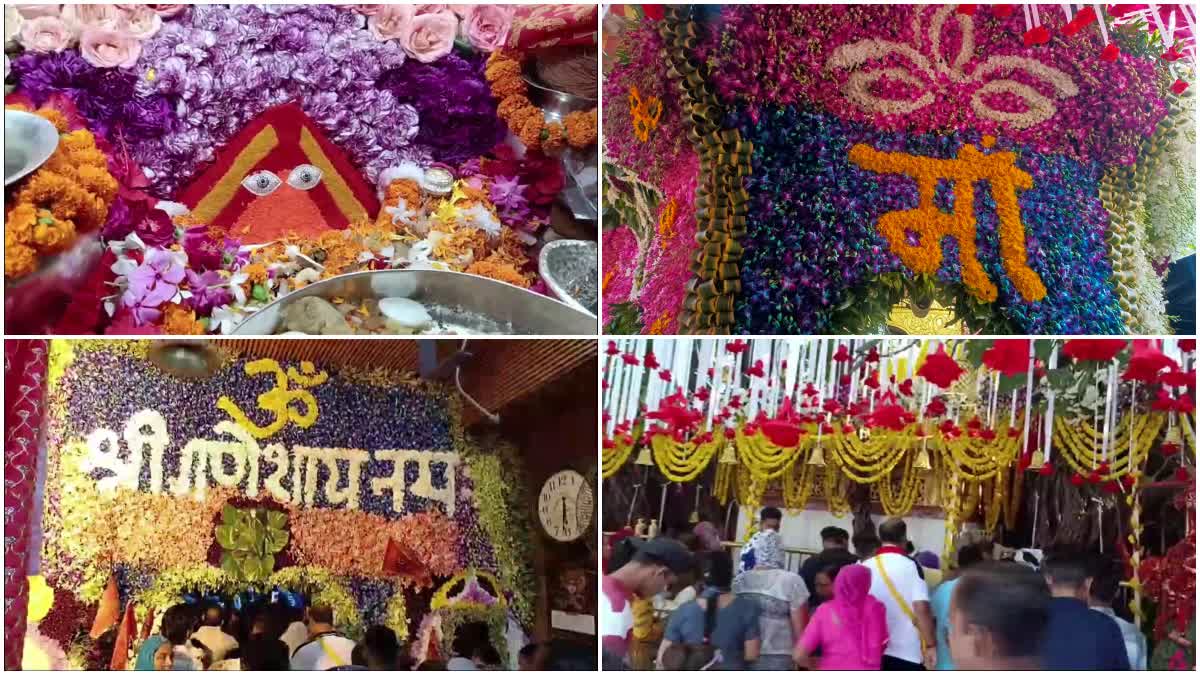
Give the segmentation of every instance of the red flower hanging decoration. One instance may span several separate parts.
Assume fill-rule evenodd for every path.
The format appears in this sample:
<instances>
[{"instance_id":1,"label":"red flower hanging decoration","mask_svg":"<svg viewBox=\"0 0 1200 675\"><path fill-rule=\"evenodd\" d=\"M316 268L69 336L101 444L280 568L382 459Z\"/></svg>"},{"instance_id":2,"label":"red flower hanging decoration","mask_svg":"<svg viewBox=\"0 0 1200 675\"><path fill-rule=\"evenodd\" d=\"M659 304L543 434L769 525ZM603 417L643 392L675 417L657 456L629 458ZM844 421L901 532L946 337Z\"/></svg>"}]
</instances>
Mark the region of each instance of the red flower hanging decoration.
<instances>
[{"instance_id":1,"label":"red flower hanging decoration","mask_svg":"<svg viewBox=\"0 0 1200 675\"><path fill-rule=\"evenodd\" d=\"M942 388L946 388L952 385L965 371L953 358L946 353L944 344L940 344L937 353L928 356L917 373L928 381Z\"/></svg>"},{"instance_id":2,"label":"red flower hanging decoration","mask_svg":"<svg viewBox=\"0 0 1200 675\"><path fill-rule=\"evenodd\" d=\"M1077 13L1071 21L1064 25L1061 32L1066 36L1073 36L1096 20L1096 15L1094 10L1090 7L1086 7Z\"/></svg>"},{"instance_id":3,"label":"red flower hanging decoration","mask_svg":"<svg viewBox=\"0 0 1200 675\"><path fill-rule=\"evenodd\" d=\"M1109 361L1125 348L1127 341L1118 339L1073 339L1065 342L1062 350L1062 354L1081 361Z\"/></svg>"},{"instance_id":4,"label":"red flower hanging decoration","mask_svg":"<svg viewBox=\"0 0 1200 675\"><path fill-rule=\"evenodd\" d=\"M909 378L899 385L899 390L901 394L907 397L913 396L913 381Z\"/></svg>"},{"instance_id":5,"label":"red flower hanging decoration","mask_svg":"<svg viewBox=\"0 0 1200 675\"><path fill-rule=\"evenodd\" d=\"M1181 339L1178 343L1181 350L1186 353L1190 353L1195 351L1196 345L1196 339Z\"/></svg>"},{"instance_id":6,"label":"red flower hanging decoration","mask_svg":"<svg viewBox=\"0 0 1200 675\"><path fill-rule=\"evenodd\" d=\"M1053 475L1054 471L1053 465L1047 461L1039 470L1039 474L1043 476L1049 476Z\"/></svg>"},{"instance_id":7,"label":"red flower hanging decoration","mask_svg":"<svg viewBox=\"0 0 1200 675\"><path fill-rule=\"evenodd\" d=\"M1050 34L1047 28L1043 25L1039 25L1024 33L1023 38L1024 46L1030 47L1047 43L1050 39Z\"/></svg>"},{"instance_id":8,"label":"red flower hanging decoration","mask_svg":"<svg viewBox=\"0 0 1200 675\"><path fill-rule=\"evenodd\" d=\"M835 362L843 363L850 360L849 348L843 344L838 346L838 348L833 358Z\"/></svg>"},{"instance_id":9,"label":"red flower hanging decoration","mask_svg":"<svg viewBox=\"0 0 1200 675\"><path fill-rule=\"evenodd\" d=\"M1086 480L1081 474L1075 473L1070 478L1070 482L1073 486L1080 487L1085 484Z\"/></svg>"},{"instance_id":10,"label":"red flower hanging decoration","mask_svg":"<svg viewBox=\"0 0 1200 675\"><path fill-rule=\"evenodd\" d=\"M872 428L885 428L901 432L913 419L911 415L902 406L892 404L878 406L875 411L868 416L867 425Z\"/></svg>"},{"instance_id":11,"label":"red flower hanging decoration","mask_svg":"<svg viewBox=\"0 0 1200 675\"><path fill-rule=\"evenodd\" d=\"M873 370L868 376L864 384L868 387L873 389L877 389L880 387L879 372L878 370Z\"/></svg>"},{"instance_id":12,"label":"red flower hanging decoration","mask_svg":"<svg viewBox=\"0 0 1200 675\"><path fill-rule=\"evenodd\" d=\"M614 356L619 355L620 351L615 341L610 340L606 350L606 354L610 356Z\"/></svg>"},{"instance_id":13,"label":"red flower hanging decoration","mask_svg":"<svg viewBox=\"0 0 1200 675\"><path fill-rule=\"evenodd\" d=\"M702 387L696 391L694 395L696 399L703 402L708 402L710 395L710 389L706 387Z\"/></svg>"},{"instance_id":14,"label":"red flower hanging decoration","mask_svg":"<svg viewBox=\"0 0 1200 675\"><path fill-rule=\"evenodd\" d=\"M645 367L649 369L655 369L659 368L660 364L657 360L655 355L654 355L653 351L649 351L645 356L643 360Z\"/></svg>"},{"instance_id":15,"label":"red flower hanging decoration","mask_svg":"<svg viewBox=\"0 0 1200 675\"><path fill-rule=\"evenodd\" d=\"M659 371L659 376L662 381L670 383L672 379L672 375L670 370L664 368Z\"/></svg>"},{"instance_id":16,"label":"red flower hanging decoration","mask_svg":"<svg viewBox=\"0 0 1200 675\"><path fill-rule=\"evenodd\" d=\"M756 360L754 364L746 370L747 374L753 377L765 377L766 374L764 368L764 364L762 360Z\"/></svg>"},{"instance_id":17,"label":"red flower hanging decoration","mask_svg":"<svg viewBox=\"0 0 1200 675\"><path fill-rule=\"evenodd\" d=\"M1122 376L1123 381L1136 381L1150 384L1156 381L1160 372L1167 369L1175 370L1178 366L1175 361L1162 352L1153 340L1135 340L1133 346L1133 352L1128 365Z\"/></svg>"},{"instance_id":18,"label":"red flower hanging decoration","mask_svg":"<svg viewBox=\"0 0 1200 675\"><path fill-rule=\"evenodd\" d=\"M621 355L624 363L631 366L635 366L639 365L639 360L636 356L631 353L625 353Z\"/></svg>"},{"instance_id":19,"label":"red flower hanging decoration","mask_svg":"<svg viewBox=\"0 0 1200 675\"><path fill-rule=\"evenodd\" d=\"M1121 53L1119 47L1114 43L1110 43L1101 51L1100 58L1101 61L1110 63L1115 62L1119 59Z\"/></svg>"},{"instance_id":20,"label":"red flower hanging decoration","mask_svg":"<svg viewBox=\"0 0 1200 675\"><path fill-rule=\"evenodd\" d=\"M1188 88L1189 84L1181 79L1177 78L1174 82L1170 87L1171 91L1177 95L1182 95L1184 91Z\"/></svg>"},{"instance_id":21,"label":"red flower hanging decoration","mask_svg":"<svg viewBox=\"0 0 1200 675\"><path fill-rule=\"evenodd\" d=\"M940 397L933 397L925 409L925 415L931 417L937 417L943 415L947 412L947 408L942 398Z\"/></svg>"},{"instance_id":22,"label":"red flower hanging decoration","mask_svg":"<svg viewBox=\"0 0 1200 675\"><path fill-rule=\"evenodd\" d=\"M994 341L993 345L983 353L982 359L985 366L1008 377L1026 373L1029 365L1029 350L1030 340L1024 339L999 339Z\"/></svg>"},{"instance_id":23,"label":"red flower hanging decoration","mask_svg":"<svg viewBox=\"0 0 1200 675\"><path fill-rule=\"evenodd\" d=\"M806 397L814 397L820 394L820 391L811 383L807 383L805 388L802 393Z\"/></svg>"},{"instance_id":24,"label":"red flower hanging decoration","mask_svg":"<svg viewBox=\"0 0 1200 675\"><path fill-rule=\"evenodd\" d=\"M725 345L725 350L732 354L740 354L746 351L749 347L749 343L744 340L736 340Z\"/></svg>"}]
</instances>

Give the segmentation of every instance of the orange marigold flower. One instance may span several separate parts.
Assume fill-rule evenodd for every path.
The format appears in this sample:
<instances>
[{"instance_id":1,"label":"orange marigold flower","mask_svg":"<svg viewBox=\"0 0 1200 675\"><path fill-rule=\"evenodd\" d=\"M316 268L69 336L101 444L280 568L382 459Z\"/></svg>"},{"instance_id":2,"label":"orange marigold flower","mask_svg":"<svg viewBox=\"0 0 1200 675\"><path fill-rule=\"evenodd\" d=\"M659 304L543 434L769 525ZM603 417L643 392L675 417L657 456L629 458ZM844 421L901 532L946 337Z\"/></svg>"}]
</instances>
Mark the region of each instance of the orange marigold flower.
<instances>
[{"instance_id":1,"label":"orange marigold flower","mask_svg":"<svg viewBox=\"0 0 1200 675\"><path fill-rule=\"evenodd\" d=\"M544 125L544 120L541 116L540 110L537 115L528 117L520 124L518 134L522 142L528 149L536 151L540 149L542 132Z\"/></svg>"},{"instance_id":2,"label":"orange marigold flower","mask_svg":"<svg viewBox=\"0 0 1200 675\"><path fill-rule=\"evenodd\" d=\"M6 248L14 244L27 244L32 242L34 228L37 218L37 209L33 204L22 202L8 212L5 225ZM12 244L8 243L11 237Z\"/></svg>"},{"instance_id":3,"label":"orange marigold flower","mask_svg":"<svg viewBox=\"0 0 1200 675\"><path fill-rule=\"evenodd\" d=\"M568 142L573 148L582 149L588 147L596 142L597 134L597 112L595 108L589 111L580 111L569 113L564 119Z\"/></svg>"},{"instance_id":4,"label":"orange marigold flower","mask_svg":"<svg viewBox=\"0 0 1200 675\"><path fill-rule=\"evenodd\" d=\"M467 273L490 278L524 288L528 288L531 284L530 280L508 264L495 262L490 259L484 259L474 263L466 269Z\"/></svg>"},{"instance_id":5,"label":"orange marigold flower","mask_svg":"<svg viewBox=\"0 0 1200 675\"><path fill-rule=\"evenodd\" d=\"M254 263L244 266L241 271L247 274L249 283L266 283L268 276L268 271L265 265L261 263Z\"/></svg>"},{"instance_id":6,"label":"orange marigold flower","mask_svg":"<svg viewBox=\"0 0 1200 675\"><path fill-rule=\"evenodd\" d=\"M75 227L72 221L55 219L49 211L42 210L38 212L37 223L34 227L33 236L33 242L40 253L45 254L57 253L69 248L75 239Z\"/></svg>"},{"instance_id":7,"label":"orange marigold flower","mask_svg":"<svg viewBox=\"0 0 1200 675\"><path fill-rule=\"evenodd\" d=\"M33 248L23 244L9 245L7 236L4 255L5 277L13 279L23 277L35 271L37 267L37 256Z\"/></svg>"},{"instance_id":8,"label":"orange marigold flower","mask_svg":"<svg viewBox=\"0 0 1200 675\"><path fill-rule=\"evenodd\" d=\"M196 318L194 311L189 310L178 304L168 304L163 313L163 328L165 333L175 335L204 335L206 332L203 325Z\"/></svg>"},{"instance_id":9,"label":"orange marigold flower","mask_svg":"<svg viewBox=\"0 0 1200 675\"><path fill-rule=\"evenodd\" d=\"M87 151L96 149L95 138L93 134L87 129L79 129L62 135L60 139L60 148L68 153L73 153Z\"/></svg>"},{"instance_id":10,"label":"orange marigold flower","mask_svg":"<svg viewBox=\"0 0 1200 675\"><path fill-rule=\"evenodd\" d=\"M497 109L497 113L500 118L509 121L513 114L518 111L533 107L530 101L525 95L514 95L506 98L502 99Z\"/></svg>"},{"instance_id":11,"label":"orange marigold flower","mask_svg":"<svg viewBox=\"0 0 1200 675\"><path fill-rule=\"evenodd\" d=\"M506 77L513 76L520 78L522 74L522 69L518 62L510 60L506 60L492 61L490 59L485 71L485 77L488 82L496 82Z\"/></svg>"},{"instance_id":12,"label":"orange marigold flower","mask_svg":"<svg viewBox=\"0 0 1200 675\"><path fill-rule=\"evenodd\" d=\"M63 134L67 132L69 127L69 123L65 115L56 109L50 108L43 108L36 111L36 114L54 125L59 134Z\"/></svg>"},{"instance_id":13,"label":"orange marigold flower","mask_svg":"<svg viewBox=\"0 0 1200 675\"><path fill-rule=\"evenodd\" d=\"M119 187L117 182L106 169L89 165L80 165L78 169L79 183L82 187L106 202L110 202L115 199Z\"/></svg>"},{"instance_id":14,"label":"orange marigold flower","mask_svg":"<svg viewBox=\"0 0 1200 675\"><path fill-rule=\"evenodd\" d=\"M497 99L502 100L511 96L525 95L527 91L527 86L519 74L506 76L492 83L492 90L493 96Z\"/></svg>"},{"instance_id":15,"label":"orange marigold flower","mask_svg":"<svg viewBox=\"0 0 1200 675\"><path fill-rule=\"evenodd\" d=\"M565 130L562 124L558 122L551 122L546 124L543 135L542 146L546 152L556 152L564 148L566 144Z\"/></svg>"}]
</instances>

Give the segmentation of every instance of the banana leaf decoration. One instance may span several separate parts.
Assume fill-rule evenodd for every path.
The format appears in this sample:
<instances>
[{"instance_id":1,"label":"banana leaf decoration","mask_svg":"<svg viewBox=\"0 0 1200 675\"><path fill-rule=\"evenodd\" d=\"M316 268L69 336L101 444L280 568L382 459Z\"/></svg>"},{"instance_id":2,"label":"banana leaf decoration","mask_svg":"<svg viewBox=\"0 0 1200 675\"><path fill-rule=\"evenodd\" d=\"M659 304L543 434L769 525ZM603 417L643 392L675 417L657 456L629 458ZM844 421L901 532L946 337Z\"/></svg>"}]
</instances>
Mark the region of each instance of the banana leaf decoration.
<instances>
[{"instance_id":1,"label":"banana leaf decoration","mask_svg":"<svg viewBox=\"0 0 1200 675\"><path fill-rule=\"evenodd\" d=\"M221 558L221 568L237 579L253 582L266 580L275 568L275 556L287 546L290 537L286 529L287 515L283 512L262 508L238 509L226 504L222 510L222 523L216 527L215 533L218 544L224 549Z\"/></svg>"}]
</instances>

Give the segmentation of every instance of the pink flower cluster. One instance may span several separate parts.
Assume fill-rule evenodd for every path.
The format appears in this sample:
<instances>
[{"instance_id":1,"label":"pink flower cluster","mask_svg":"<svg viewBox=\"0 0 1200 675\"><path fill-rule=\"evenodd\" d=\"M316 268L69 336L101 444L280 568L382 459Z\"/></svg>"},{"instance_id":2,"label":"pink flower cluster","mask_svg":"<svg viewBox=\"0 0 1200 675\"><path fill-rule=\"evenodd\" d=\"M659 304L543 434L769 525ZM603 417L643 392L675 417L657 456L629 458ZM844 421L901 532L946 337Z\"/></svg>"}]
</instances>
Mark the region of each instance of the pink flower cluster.
<instances>
[{"instance_id":1,"label":"pink flower cluster","mask_svg":"<svg viewBox=\"0 0 1200 675\"><path fill-rule=\"evenodd\" d=\"M604 253L602 257L602 320L606 325L612 318L611 309L613 305L629 302L633 286L633 276L637 266L632 262L640 258L638 239L629 227L623 226L603 232L602 241L602 249Z\"/></svg>"},{"instance_id":2,"label":"pink flower cluster","mask_svg":"<svg viewBox=\"0 0 1200 675\"><path fill-rule=\"evenodd\" d=\"M461 35L477 50L491 52L504 46L510 33L514 13L511 7L503 5L425 5L382 4L378 5L349 5L352 9L368 17L367 25L373 36L382 41L397 40L409 55L424 63L433 62L449 54L461 29Z\"/></svg>"},{"instance_id":3,"label":"pink flower cluster","mask_svg":"<svg viewBox=\"0 0 1200 675\"><path fill-rule=\"evenodd\" d=\"M673 198L676 202L676 216L668 238L664 241L663 232L657 232L650 244L644 266L644 284L636 301L641 310L644 332L648 331L663 317L665 321L657 326L659 334L674 334L678 332L678 319L686 294L686 285L693 275L690 269L690 263L696 251L695 235L697 230L694 202L699 171L699 160L690 147L664 175L660 186L665 197L659 211L661 215L667 201Z\"/></svg>"},{"instance_id":4,"label":"pink flower cluster","mask_svg":"<svg viewBox=\"0 0 1200 675\"><path fill-rule=\"evenodd\" d=\"M132 68L142 53L142 43L156 34L161 28L163 19L175 16L187 7L181 4L41 4L37 5L18 5L16 9L21 19L18 35L19 42L27 51L39 53L59 53L78 43L80 54L93 66Z\"/></svg>"},{"instance_id":5,"label":"pink flower cluster","mask_svg":"<svg viewBox=\"0 0 1200 675\"><path fill-rule=\"evenodd\" d=\"M1022 38L1026 28L1021 11L1000 17L994 8L979 6L971 18L975 44L957 77L950 69L920 67L910 55L892 51L872 56L859 67L830 67L831 58L839 48L866 40L883 40L908 46L929 63L953 64L963 39L956 14L946 19L933 53L932 17L941 5L853 5L725 6L723 27L702 49L701 60L709 59L720 96L731 102L745 102L755 109L765 105L797 105L824 110L848 120L867 123L881 130L921 133L969 129L1007 137L1036 152L1066 155L1081 161L1133 164L1140 143L1166 114L1166 105L1160 96L1155 59L1123 54L1114 62L1100 59L1104 44L1095 24L1069 37L1061 32L1066 20L1062 12L1042 12L1041 19L1055 39L1045 44L1026 47ZM993 109L1021 114L1029 105L1006 92L1028 86L1054 105L1052 117L1026 127L980 115L972 100L984 84L1004 79L1016 85L984 89L982 101ZM869 93L880 99L908 104L931 92L933 101L910 111L903 104L883 112L866 110L847 94L847 81L864 69L898 69L910 75L911 80L886 75L875 81ZM1052 82L1022 67L980 67L992 57L1028 58L1065 74L1079 91L1071 96L1057 96Z\"/></svg>"}]
</instances>

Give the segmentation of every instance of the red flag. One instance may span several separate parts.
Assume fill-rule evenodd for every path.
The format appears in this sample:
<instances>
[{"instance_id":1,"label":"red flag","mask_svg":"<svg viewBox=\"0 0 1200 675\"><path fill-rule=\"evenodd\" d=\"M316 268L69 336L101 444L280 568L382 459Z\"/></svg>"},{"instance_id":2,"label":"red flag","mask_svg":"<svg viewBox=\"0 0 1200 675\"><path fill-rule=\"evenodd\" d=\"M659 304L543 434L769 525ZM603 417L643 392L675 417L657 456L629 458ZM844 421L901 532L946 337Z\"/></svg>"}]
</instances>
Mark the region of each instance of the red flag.
<instances>
[{"instance_id":1,"label":"red flag","mask_svg":"<svg viewBox=\"0 0 1200 675\"><path fill-rule=\"evenodd\" d=\"M125 670L128 659L128 655L136 628L136 619L132 600L126 606L124 617L120 625L114 646L110 665L110 669L116 671Z\"/></svg>"},{"instance_id":2,"label":"red flag","mask_svg":"<svg viewBox=\"0 0 1200 675\"><path fill-rule=\"evenodd\" d=\"M139 640L144 641L150 636L154 622L155 614L154 607L149 607L139 635Z\"/></svg>"},{"instance_id":3,"label":"red flag","mask_svg":"<svg viewBox=\"0 0 1200 675\"><path fill-rule=\"evenodd\" d=\"M392 576L401 576L410 578L419 586L432 585L432 578L427 568L419 562L417 555L406 545L389 538L383 563L383 573Z\"/></svg>"},{"instance_id":4,"label":"red flag","mask_svg":"<svg viewBox=\"0 0 1200 675\"><path fill-rule=\"evenodd\" d=\"M101 599L94 622L89 635L93 639L97 638L118 622L120 618L119 592L115 577L110 576L109 580Z\"/></svg>"}]
</instances>

